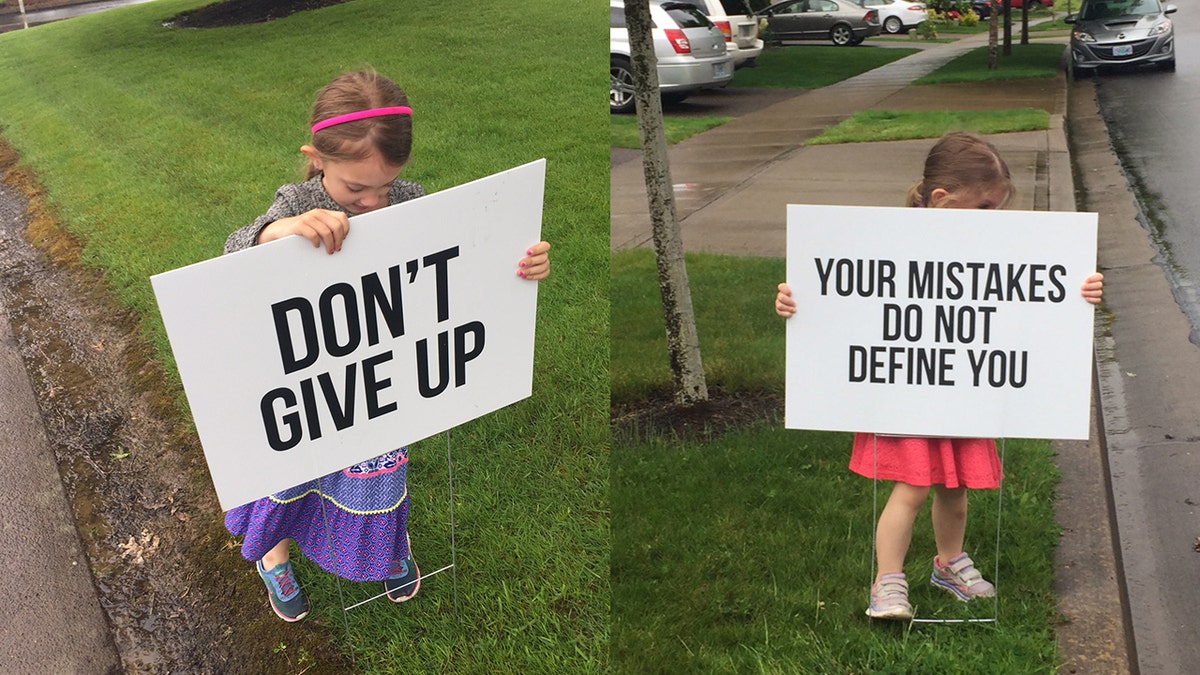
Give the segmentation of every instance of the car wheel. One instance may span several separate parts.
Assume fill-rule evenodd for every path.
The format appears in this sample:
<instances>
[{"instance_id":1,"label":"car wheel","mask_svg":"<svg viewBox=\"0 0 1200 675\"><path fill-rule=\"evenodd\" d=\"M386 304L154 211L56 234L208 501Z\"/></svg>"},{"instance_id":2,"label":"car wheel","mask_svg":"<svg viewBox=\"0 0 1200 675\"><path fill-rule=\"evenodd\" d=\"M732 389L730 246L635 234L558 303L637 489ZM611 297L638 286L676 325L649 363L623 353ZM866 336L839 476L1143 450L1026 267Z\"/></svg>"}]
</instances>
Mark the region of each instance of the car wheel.
<instances>
[{"instance_id":1,"label":"car wheel","mask_svg":"<svg viewBox=\"0 0 1200 675\"><path fill-rule=\"evenodd\" d=\"M845 24L837 24L830 29L830 39L835 46L846 46L851 45L853 38L853 33L850 27Z\"/></svg>"},{"instance_id":2,"label":"car wheel","mask_svg":"<svg viewBox=\"0 0 1200 675\"><path fill-rule=\"evenodd\" d=\"M897 34L903 31L903 24L899 17L891 16L884 21L883 26L884 31L890 34Z\"/></svg>"},{"instance_id":3,"label":"car wheel","mask_svg":"<svg viewBox=\"0 0 1200 675\"><path fill-rule=\"evenodd\" d=\"M634 87L630 61L622 56L613 56L610 60L610 114L625 114L633 112L635 108Z\"/></svg>"},{"instance_id":4,"label":"car wheel","mask_svg":"<svg viewBox=\"0 0 1200 675\"><path fill-rule=\"evenodd\" d=\"M672 105L680 103L687 99L691 92L670 92L666 93L661 93L661 101L666 105Z\"/></svg>"},{"instance_id":5,"label":"car wheel","mask_svg":"<svg viewBox=\"0 0 1200 675\"><path fill-rule=\"evenodd\" d=\"M1169 72L1174 72L1176 69L1176 62L1173 58L1166 61L1159 62L1159 67L1162 71Z\"/></svg>"}]
</instances>

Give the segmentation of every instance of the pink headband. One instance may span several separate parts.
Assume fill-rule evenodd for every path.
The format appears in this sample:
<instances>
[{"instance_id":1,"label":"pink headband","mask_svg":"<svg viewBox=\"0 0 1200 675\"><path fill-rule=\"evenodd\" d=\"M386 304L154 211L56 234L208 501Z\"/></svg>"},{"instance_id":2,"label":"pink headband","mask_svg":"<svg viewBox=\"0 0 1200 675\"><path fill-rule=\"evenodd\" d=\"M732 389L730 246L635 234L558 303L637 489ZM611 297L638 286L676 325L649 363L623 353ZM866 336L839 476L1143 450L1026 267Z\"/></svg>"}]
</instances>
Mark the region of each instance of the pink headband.
<instances>
[{"instance_id":1,"label":"pink headband","mask_svg":"<svg viewBox=\"0 0 1200 675\"><path fill-rule=\"evenodd\" d=\"M399 107L388 107L365 110L337 116L320 121L313 126L311 131L314 134L323 129L333 126L369 118L391 115L403 115L412 116L412 111L410 107L403 106Z\"/></svg>"}]
</instances>

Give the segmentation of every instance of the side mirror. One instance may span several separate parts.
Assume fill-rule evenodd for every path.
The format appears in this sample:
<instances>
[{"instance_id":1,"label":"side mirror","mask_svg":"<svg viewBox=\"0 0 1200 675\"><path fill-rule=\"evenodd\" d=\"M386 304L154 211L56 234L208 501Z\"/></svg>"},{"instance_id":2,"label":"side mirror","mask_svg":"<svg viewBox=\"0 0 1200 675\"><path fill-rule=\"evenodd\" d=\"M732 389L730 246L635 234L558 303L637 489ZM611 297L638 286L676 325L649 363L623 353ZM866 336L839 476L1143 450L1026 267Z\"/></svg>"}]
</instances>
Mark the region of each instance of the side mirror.
<instances>
[{"instance_id":1,"label":"side mirror","mask_svg":"<svg viewBox=\"0 0 1200 675\"><path fill-rule=\"evenodd\" d=\"M1177 12L1177 6L1169 4L1165 6L1164 14L1171 14Z\"/></svg>"},{"instance_id":2,"label":"side mirror","mask_svg":"<svg viewBox=\"0 0 1200 675\"><path fill-rule=\"evenodd\" d=\"M1077 16L1074 14L1070 14L1063 18L1064 23L1069 24L1074 24L1077 20Z\"/></svg>"}]
</instances>

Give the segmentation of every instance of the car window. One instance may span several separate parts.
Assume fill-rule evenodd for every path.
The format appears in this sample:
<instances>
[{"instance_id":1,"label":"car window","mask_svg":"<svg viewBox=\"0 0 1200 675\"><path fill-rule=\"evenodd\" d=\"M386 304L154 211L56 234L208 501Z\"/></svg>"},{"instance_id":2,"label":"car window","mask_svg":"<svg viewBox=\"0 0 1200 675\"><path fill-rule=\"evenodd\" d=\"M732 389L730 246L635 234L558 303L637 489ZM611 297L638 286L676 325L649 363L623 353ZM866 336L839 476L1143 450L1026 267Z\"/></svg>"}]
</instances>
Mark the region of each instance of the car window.
<instances>
[{"instance_id":1,"label":"car window","mask_svg":"<svg viewBox=\"0 0 1200 675\"><path fill-rule=\"evenodd\" d=\"M1138 16L1159 14L1161 10L1158 0L1116 0L1111 2L1087 2L1080 12L1080 19L1085 20L1110 19L1125 16Z\"/></svg>"},{"instance_id":2,"label":"car window","mask_svg":"<svg viewBox=\"0 0 1200 675\"><path fill-rule=\"evenodd\" d=\"M661 6L681 28L693 28L710 26L712 25L705 15L691 5L678 2L673 2L669 3L663 3Z\"/></svg>"},{"instance_id":3,"label":"car window","mask_svg":"<svg viewBox=\"0 0 1200 675\"><path fill-rule=\"evenodd\" d=\"M812 0L809 5L813 8L809 11L822 12L834 12L838 11L839 7L836 3L829 0Z\"/></svg>"},{"instance_id":4,"label":"car window","mask_svg":"<svg viewBox=\"0 0 1200 675\"><path fill-rule=\"evenodd\" d=\"M710 15L707 4L704 0L675 0L676 2L681 3L688 4L694 7L699 11L706 16Z\"/></svg>"}]
</instances>

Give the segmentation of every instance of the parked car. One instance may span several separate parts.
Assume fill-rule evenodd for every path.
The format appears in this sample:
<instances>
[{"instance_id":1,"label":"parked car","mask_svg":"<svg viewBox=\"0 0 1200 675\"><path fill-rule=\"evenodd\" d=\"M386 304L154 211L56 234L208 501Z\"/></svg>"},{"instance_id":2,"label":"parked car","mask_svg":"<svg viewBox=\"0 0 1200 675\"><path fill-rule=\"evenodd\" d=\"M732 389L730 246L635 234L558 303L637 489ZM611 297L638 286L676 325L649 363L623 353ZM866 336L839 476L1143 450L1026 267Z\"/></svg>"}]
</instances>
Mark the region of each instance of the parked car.
<instances>
[{"instance_id":1,"label":"parked car","mask_svg":"<svg viewBox=\"0 0 1200 675\"><path fill-rule=\"evenodd\" d=\"M882 33L896 34L909 31L920 23L928 19L927 9L925 3L902 0L861 0L860 4L866 8L878 10Z\"/></svg>"},{"instance_id":2,"label":"parked car","mask_svg":"<svg viewBox=\"0 0 1200 675\"><path fill-rule=\"evenodd\" d=\"M760 12L760 16L766 18L771 38L776 41L789 40L828 39L838 46L857 45L867 38L878 34L881 29L877 10L865 8L849 0L786 0L770 6Z\"/></svg>"},{"instance_id":3,"label":"parked car","mask_svg":"<svg viewBox=\"0 0 1200 675\"><path fill-rule=\"evenodd\" d=\"M733 57L735 68L753 66L763 49L763 42L759 37L758 17L743 13L744 7L739 0L679 0L696 6L725 36L727 50Z\"/></svg>"},{"instance_id":4,"label":"parked car","mask_svg":"<svg viewBox=\"0 0 1200 675\"><path fill-rule=\"evenodd\" d=\"M1177 11L1177 6L1160 4L1159 0L1083 0L1078 14L1069 15L1063 20L1073 26L1070 42L1073 69L1076 74L1093 72L1098 67L1154 64L1165 70L1175 71L1175 54L1173 24L1167 16Z\"/></svg>"},{"instance_id":5,"label":"parked car","mask_svg":"<svg viewBox=\"0 0 1200 675\"><path fill-rule=\"evenodd\" d=\"M649 4L660 91L664 98L677 101L700 89L725 87L733 77L733 57L727 53L724 35L695 6L673 0L660 1ZM635 110L629 42L623 0L610 0L610 113L629 113Z\"/></svg>"}]
</instances>

